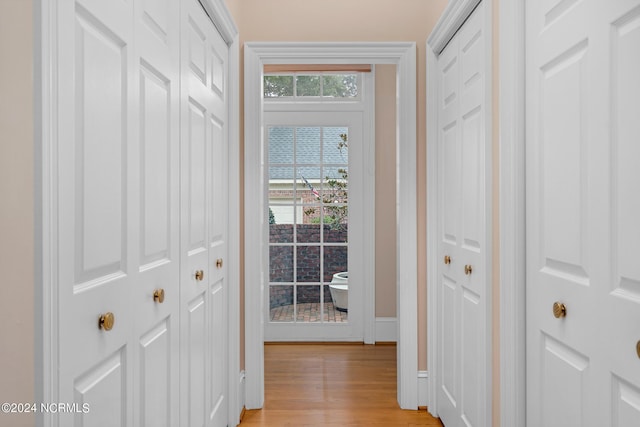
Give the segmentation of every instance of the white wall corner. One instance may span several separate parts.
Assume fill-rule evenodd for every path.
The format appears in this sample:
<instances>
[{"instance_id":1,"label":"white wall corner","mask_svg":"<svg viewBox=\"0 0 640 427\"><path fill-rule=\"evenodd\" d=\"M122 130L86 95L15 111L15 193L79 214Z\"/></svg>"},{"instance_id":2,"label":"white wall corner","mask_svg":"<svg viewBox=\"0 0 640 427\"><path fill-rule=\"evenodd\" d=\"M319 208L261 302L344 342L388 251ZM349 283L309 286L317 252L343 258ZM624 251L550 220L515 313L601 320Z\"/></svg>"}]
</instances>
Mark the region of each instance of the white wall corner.
<instances>
[{"instance_id":1,"label":"white wall corner","mask_svg":"<svg viewBox=\"0 0 640 427\"><path fill-rule=\"evenodd\" d=\"M375 342L397 342L397 328L398 326L396 317L375 317Z\"/></svg>"},{"instance_id":2,"label":"white wall corner","mask_svg":"<svg viewBox=\"0 0 640 427\"><path fill-rule=\"evenodd\" d=\"M428 371L418 371L418 407L424 407L429 406L429 378Z\"/></svg>"}]
</instances>

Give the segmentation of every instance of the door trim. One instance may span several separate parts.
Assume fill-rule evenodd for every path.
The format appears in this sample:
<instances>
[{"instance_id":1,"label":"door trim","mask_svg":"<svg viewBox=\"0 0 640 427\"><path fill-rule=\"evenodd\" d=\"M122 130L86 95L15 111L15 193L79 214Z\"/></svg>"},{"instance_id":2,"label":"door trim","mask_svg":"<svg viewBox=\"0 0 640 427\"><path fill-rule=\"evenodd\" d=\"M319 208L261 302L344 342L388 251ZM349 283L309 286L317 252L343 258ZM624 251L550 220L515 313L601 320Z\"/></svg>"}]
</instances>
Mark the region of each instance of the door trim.
<instances>
[{"instance_id":1,"label":"door trim","mask_svg":"<svg viewBox=\"0 0 640 427\"><path fill-rule=\"evenodd\" d=\"M457 32L481 1L485 2L483 24L486 31L484 39L485 60L485 109L487 113L484 121L485 137L486 226L488 230L485 268L486 274L485 280L486 310L484 319L487 330L485 346L489 351L483 373L487 379L485 391L489 397L486 402L486 413L485 425L491 425L492 413L492 393L493 389L492 372L493 357L492 344L493 259L492 226L493 185L492 154L493 141L492 120L493 107L492 96L492 40L492 20L493 0L451 0L448 4L426 42L427 140L427 263L428 345L429 397L428 408L430 413L437 417L437 386L440 373L438 369L439 362L438 349L441 327L439 302L438 280L441 261L437 256L438 239L433 237L438 235L439 212L438 205L438 108L440 96L440 82L438 78L438 56Z\"/></svg>"},{"instance_id":2,"label":"door trim","mask_svg":"<svg viewBox=\"0 0 640 427\"><path fill-rule=\"evenodd\" d=\"M246 408L262 408L264 399L263 315L264 269L268 264L266 253L255 241L257 235L262 243L268 240L267 229L260 214L263 203L263 162L262 157L263 137L262 72L264 64L306 63L311 64L397 64L398 85L397 128L399 152L397 178L398 228L397 279L399 336L398 349L398 401L403 409L418 409L417 360L417 307L415 300L417 293L417 259L416 162L416 44L412 42L295 43L245 42L245 212L250 214L245 216L245 334ZM373 323L373 295L365 296L365 325L370 317ZM373 329L365 327L365 335Z\"/></svg>"},{"instance_id":3,"label":"door trim","mask_svg":"<svg viewBox=\"0 0 640 427\"><path fill-rule=\"evenodd\" d=\"M57 155L57 113L58 109L56 85L58 64L57 59L57 20L58 0L34 0L34 160L35 165L34 194L34 242L35 252L34 273L35 339L34 356L35 402L57 402L59 378L58 373L58 344L55 338L58 334L57 279L57 204L55 159ZM237 28L223 0L200 0L215 26L229 47L229 90L228 97L229 161L229 246L228 293L229 315L228 329L229 347L229 373L240 373L240 295L239 291L240 275L240 206L239 191L240 187L239 108L239 78L230 78L239 75L239 36ZM230 375L228 386L229 406L229 425L239 424L241 395L234 375ZM57 416L38 412L36 416L36 425L47 427L57 425Z\"/></svg>"},{"instance_id":4,"label":"door trim","mask_svg":"<svg viewBox=\"0 0 640 427\"><path fill-rule=\"evenodd\" d=\"M525 222L525 79L525 0L499 0L500 18L499 23L500 45L499 73L500 77L499 117L500 125L499 131L500 221L500 399L500 420L502 426L525 426L526 405L525 320L526 247Z\"/></svg>"}]
</instances>

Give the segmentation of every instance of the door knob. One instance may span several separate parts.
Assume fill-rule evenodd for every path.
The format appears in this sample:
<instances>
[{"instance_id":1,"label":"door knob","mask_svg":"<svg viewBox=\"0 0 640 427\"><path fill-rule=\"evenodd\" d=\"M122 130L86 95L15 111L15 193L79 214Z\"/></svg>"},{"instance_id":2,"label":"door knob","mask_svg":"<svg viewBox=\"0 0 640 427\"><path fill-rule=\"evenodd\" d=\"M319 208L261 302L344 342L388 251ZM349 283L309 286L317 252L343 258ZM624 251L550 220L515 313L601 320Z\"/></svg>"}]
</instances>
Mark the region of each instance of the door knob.
<instances>
[{"instance_id":1,"label":"door knob","mask_svg":"<svg viewBox=\"0 0 640 427\"><path fill-rule=\"evenodd\" d=\"M161 289L156 289L153 294L153 300L158 303L164 303L165 293L164 289L160 288Z\"/></svg>"},{"instance_id":2,"label":"door knob","mask_svg":"<svg viewBox=\"0 0 640 427\"><path fill-rule=\"evenodd\" d=\"M202 281L204 278L204 271L202 270L197 270L195 273L195 279L198 281Z\"/></svg>"},{"instance_id":3,"label":"door knob","mask_svg":"<svg viewBox=\"0 0 640 427\"><path fill-rule=\"evenodd\" d=\"M464 269L465 275L469 275L471 274L473 270L471 265L465 265Z\"/></svg>"},{"instance_id":4,"label":"door knob","mask_svg":"<svg viewBox=\"0 0 640 427\"><path fill-rule=\"evenodd\" d=\"M115 319L113 313L109 312L103 314L99 317L99 321L98 323L99 329L104 329L102 330L108 331L112 329L114 324Z\"/></svg>"},{"instance_id":5,"label":"door knob","mask_svg":"<svg viewBox=\"0 0 640 427\"><path fill-rule=\"evenodd\" d=\"M566 316L566 306L562 303L558 302L554 302L553 307L553 311L554 317L559 318L567 317Z\"/></svg>"},{"instance_id":6,"label":"door knob","mask_svg":"<svg viewBox=\"0 0 640 427\"><path fill-rule=\"evenodd\" d=\"M636 345L636 351L639 358L640 358L640 341L638 341Z\"/></svg>"},{"instance_id":7,"label":"door knob","mask_svg":"<svg viewBox=\"0 0 640 427\"><path fill-rule=\"evenodd\" d=\"M451 264L451 257L449 255L445 255L444 258L444 264L447 265Z\"/></svg>"},{"instance_id":8,"label":"door knob","mask_svg":"<svg viewBox=\"0 0 640 427\"><path fill-rule=\"evenodd\" d=\"M218 258L216 261L216 266L218 269L222 268L223 264L223 260L222 258Z\"/></svg>"}]
</instances>

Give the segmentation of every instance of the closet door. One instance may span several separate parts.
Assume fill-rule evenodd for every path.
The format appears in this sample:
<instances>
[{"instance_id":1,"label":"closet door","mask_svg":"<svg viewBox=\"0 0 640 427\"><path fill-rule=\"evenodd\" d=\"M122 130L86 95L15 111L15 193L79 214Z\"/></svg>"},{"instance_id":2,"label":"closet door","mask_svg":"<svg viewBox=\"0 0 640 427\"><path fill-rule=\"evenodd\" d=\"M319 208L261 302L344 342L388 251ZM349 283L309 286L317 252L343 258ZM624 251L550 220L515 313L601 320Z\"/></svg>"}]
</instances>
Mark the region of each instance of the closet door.
<instances>
[{"instance_id":1,"label":"closet door","mask_svg":"<svg viewBox=\"0 0 640 427\"><path fill-rule=\"evenodd\" d=\"M441 263L438 270L439 325L438 344L437 412L447 427L466 426L490 426L488 376L490 359L489 320L487 253L490 249L488 242L489 231L487 165L487 154L490 142L485 136L486 110L485 102L484 3L480 3L440 55L438 61L439 74L438 149L438 203L439 207L438 242L438 257Z\"/></svg>"},{"instance_id":2,"label":"closet door","mask_svg":"<svg viewBox=\"0 0 640 427\"><path fill-rule=\"evenodd\" d=\"M138 183L135 200L138 218L132 218L137 225L133 231L133 238L137 243L136 264L140 278L132 285L132 301L135 319L134 352L136 356L134 368L135 425L143 427L177 426L179 422L179 271L179 231L179 166L179 91L180 87L179 51L180 47L179 16L179 1L136 0L134 25L137 56L132 66L134 70L135 105L132 117L136 117L139 156L132 160L137 177L131 178Z\"/></svg>"},{"instance_id":3,"label":"closet door","mask_svg":"<svg viewBox=\"0 0 640 427\"><path fill-rule=\"evenodd\" d=\"M57 250L58 334L52 339L57 345L59 383L57 401L87 405L84 413L58 413L60 426L133 425L133 371L135 367L135 346L131 340L135 319L133 307L134 288L140 284L139 243L136 238L141 206L138 201L139 175L137 162L140 145L136 134L135 87L135 56L132 2L107 2L96 0L58 1L58 80L56 181L52 183L55 189L58 241Z\"/></svg>"},{"instance_id":4,"label":"closet door","mask_svg":"<svg viewBox=\"0 0 640 427\"><path fill-rule=\"evenodd\" d=\"M227 107L226 92L228 48L197 0L185 0L183 4L181 61L182 69L181 110L182 188L181 207L182 211L181 254L183 268L181 275L181 388L183 420L181 424L185 426L227 426L228 400L226 394L228 380L227 361L227 292L226 275L228 186L227 181Z\"/></svg>"},{"instance_id":5,"label":"closet door","mask_svg":"<svg viewBox=\"0 0 640 427\"><path fill-rule=\"evenodd\" d=\"M179 28L179 15L175 3L144 0L133 2L106 2L94 0L62 0L57 3L59 38L58 53L58 114L57 177L52 184L57 189L58 269L58 363L59 369L58 402L77 403L80 413L58 413L59 425L117 425L164 426L177 425L179 359L178 355L179 265Z\"/></svg>"}]
</instances>

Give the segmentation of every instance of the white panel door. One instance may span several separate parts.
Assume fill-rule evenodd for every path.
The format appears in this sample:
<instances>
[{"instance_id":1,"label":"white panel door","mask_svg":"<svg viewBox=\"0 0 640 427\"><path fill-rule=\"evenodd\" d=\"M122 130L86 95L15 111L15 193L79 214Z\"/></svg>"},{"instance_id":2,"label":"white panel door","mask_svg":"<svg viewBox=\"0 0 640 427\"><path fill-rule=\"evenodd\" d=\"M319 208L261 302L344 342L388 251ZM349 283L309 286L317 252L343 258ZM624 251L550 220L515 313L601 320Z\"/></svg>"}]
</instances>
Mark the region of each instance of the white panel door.
<instances>
[{"instance_id":1,"label":"white panel door","mask_svg":"<svg viewBox=\"0 0 640 427\"><path fill-rule=\"evenodd\" d=\"M179 283L179 243L179 167L179 115L180 61L179 3L167 0L136 0L135 5L135 27L136 63L132 65L137 74L133 81L136 95L135 112L139 149L139 156L132 160L137 175L138 187L136 200L138 212L133 237L137 243L136 264L139 271L138 279L132 285L132 302L135 312L135 346L134 389L135 425L150 427L171 427L179 424Z\"/></svg>"},{"instance_id":2,"label":"white panel door","mask_svg":"<svg viewBox=\"0 0 640 427\"><path fill-rule=\"evenodd\" d=\"M640 149L640 1L567 1L549 0L544 2L527 2L526 16L527 178L527 424L533 426L621 426L640 426L640 226L640 170L637 165Z\"/></svg>"},{"instance_id":3,"label":"white panel door","mask_svg":"<svg viewBox=\"0 0 640 427\"><path fill-rule=\"evenodd\" d=\"M480 4L439 56L438 62L440 77L438 123L438 194L439 212L438 257L443 262L439 269L439 317L440 327L438 347L438 413L446 427L488 425L488 365L489 357L487 313L487 241L488 233L486 191L486 153L489 142L485 136L485 81L483 11L484 4Z\"/></svg>"},{"instance_id":4,"label":"white panel door","mask_svg":"<svg viewBox=\"0 0 640 427\"><path fill-rule=\"evenodd\" d=\"M182 116L181 145L182 161L181 208L182 216L181 249L182 270L181 275L181 390L182 426L227 426L228 399L226 393L228 381L227 358L227 292L225 259L227 255L228 155L227 105L226 96L228 48L197 0L185 0L182 5L182 37L181 58L182 70L181 111Z\"/></svg>"},{"instance_id":5,"label":"white panel door","mask_svg":"<svg viewBox=\"0 0 640 427\"><path fill-rule=\"evenodd\" d=\"M132 340L132 330L135 320L132 306L134 291L140 274L137 262L139 246L134 236L140 213L136 192L138 177L138 142L132 108L134 93L133 71L136 60L133 39L133 7L132 2L59 1L58 89L58 142L56 195L58 224L57 271L59 336L53 338L57 343L59 362L58 402L88 404L86 412L58 414L58 426L75 426L134 425L132 401L136 350ZM111 330L99 329L99 317L111 312L115 321Z\"/></svg>"},{"instance_id":6,"label":"white panel door","mask_svg":"<svg viewBox=\"0 0 640 427\"><path fill-rule=\"evenodd\" d=\"M168 1L106 2L85 0L59 2L59 113L58 176L59 260L59 401L87 404L88 412L79 414L59 413L59 425L115 425L172 426L178 423L179 213L179 17L177 3ZM98 318L108 313L113 319L113 329L100 327Z\"/></svg>"}]
</instances>

